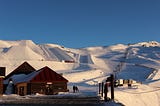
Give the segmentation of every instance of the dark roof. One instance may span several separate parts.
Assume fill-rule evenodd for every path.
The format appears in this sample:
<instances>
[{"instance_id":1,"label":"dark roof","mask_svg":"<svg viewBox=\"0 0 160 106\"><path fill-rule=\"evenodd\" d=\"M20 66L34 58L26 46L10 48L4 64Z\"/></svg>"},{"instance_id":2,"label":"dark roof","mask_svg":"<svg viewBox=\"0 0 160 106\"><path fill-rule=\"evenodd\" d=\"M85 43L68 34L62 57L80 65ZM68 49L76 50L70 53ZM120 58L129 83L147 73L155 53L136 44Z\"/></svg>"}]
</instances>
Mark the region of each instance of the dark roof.
<instances>
[{"instance_id":1,"label":"dark roof","mask_svg":"<svg viewBox=\"0 0 160 106\"><path fill-rule=\"evenodd\" d=\"M19 74L28 74L36 70L36 69L33 68L29 63L25 62L23 63L18 67L6 76L5 79L6 79L14 75Z\"/></svg>"},{"instance_id":2,"label":"dark roof","mask_svg":"<svg viewBox=\"0 0 160 106\"><path fill-rule=\"evenodd\" d=\"M38 70L26 75L24 74L20 74L11 76L11 77L6 80L5 80L4 84L5 83L7 84L9 79L12 78L13 83L15 84L25 82L67 82L69 81L62 76L54 71L48 67L47 66L43 68L42 68L39 70Z\"/></svg>"},{"instance_id":3,"label":"dark roof","mask_svg":"<svg viewBox=\"0 0 160 106\"><path fill-rule=\"evenodd\" d=\"M59 82L60 81L67 82L69 81L62 76L54 71L48 67L47 66L43 68L42 67L39 71L38 69L37 75L36 75L29 81L34 82L40 82L38 81L43 82Z\"/></svg>"}]
</instances>

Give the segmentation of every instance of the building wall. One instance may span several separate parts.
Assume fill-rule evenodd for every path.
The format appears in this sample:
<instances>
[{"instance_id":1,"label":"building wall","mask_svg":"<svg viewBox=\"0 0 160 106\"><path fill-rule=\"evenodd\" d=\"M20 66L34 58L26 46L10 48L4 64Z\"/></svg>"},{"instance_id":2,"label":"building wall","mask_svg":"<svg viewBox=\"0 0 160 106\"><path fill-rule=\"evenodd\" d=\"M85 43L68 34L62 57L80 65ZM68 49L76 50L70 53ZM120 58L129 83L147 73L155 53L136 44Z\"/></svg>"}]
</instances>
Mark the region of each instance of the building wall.
<instances>
[{"instance_id":1,"label":"building wall","mask_svg":"<svg viewBox=\"0 0 160 106\"><path fill-rule=\"evenodd\" d=\"M40 93L38 94L52 95L57 94L59 92L65 92L69 91L67 89L67 82L32 82L30 83L20 83L16 85L16 93L19 95L23 96L24 95L33 94Z\"/></svg>"},{"instance_id":2,"label":"building wall","mask_svg":"<svg viewBox=\"0 0 160 106\"><path fill-rule=\"evenodd\" d=\"M3 93L3 79L4 78L0 77L0 95L4 94Z\"/></svg>"},{"instance_id":3,"label":"building wall","mask_svg":"<svg viewBox=\"0 0 160 106\"><path fill-rule=\"evenodd\" d=\"M66 92L67 90L67 83L65 82L33 82L35 83L31 83L31 94L37 94L35 93L50 95L57 94L59 92Z\"/></svg>"},{"instance_id":4,"label":"building wall","mask_svg":"<svg viewBox=\"0 0 160 106\"><path fill-rule=\"evenodd\" d=\"M31 94L36 94L37 93L41 94L45 94L45 86L46 84L42 82L40 82L34 83L36 82L30 84L31 91Z\"/></svg>"},{"instance_id":5,"label":"building wall","mask_svg":"<svg viewBox=\"0 0 160 106\"><path fill-rule=\"evenodd\" d=\"M17 91L16 90L17 94L22 96L27 95L27 83L19 83L19 85L18 83L16 87Z\"/></svg>"},{"instance_id":6,"label":"building wall","mask_svg":"<svg viewBox=\"0 0 160 106\"><path fill-rule=\"evenodd\" d=\"M53 88L54 92L66 92L68 90L67 87L67 83L65 82L54 82L53 84Z\"/></svg>"}]
</instances>

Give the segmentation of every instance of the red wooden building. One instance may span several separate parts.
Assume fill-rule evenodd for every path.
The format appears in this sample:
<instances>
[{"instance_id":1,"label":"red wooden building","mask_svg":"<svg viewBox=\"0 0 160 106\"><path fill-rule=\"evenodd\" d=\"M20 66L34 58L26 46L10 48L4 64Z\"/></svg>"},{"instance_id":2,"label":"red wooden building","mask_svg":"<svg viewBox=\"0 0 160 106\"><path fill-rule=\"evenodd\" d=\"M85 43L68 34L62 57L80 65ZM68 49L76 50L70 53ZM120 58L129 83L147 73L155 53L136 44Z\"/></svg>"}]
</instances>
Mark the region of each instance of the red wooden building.
<instances>
[{"instance_id":1,"label":"red wooden building","mask_svg":"<svg viewBox=\"0 0 160 106\"><path fill-rule=\"evenodd\" d=\"M59 74L54 71L48 67L47 66L43 68L42 68L39 70L35 71L31 71L31 72L27 74L23 73L27 71L24 71L17 74L13 74L4 82L9 82L9 80L13 80L12 81L14 85L14 93L21 95L25 95L36 94L36 93L50 95L57 94L59 92L64 92L68 91L67 86L67 84L68 80L63 77Z\"/></svg>"}]
</instances>

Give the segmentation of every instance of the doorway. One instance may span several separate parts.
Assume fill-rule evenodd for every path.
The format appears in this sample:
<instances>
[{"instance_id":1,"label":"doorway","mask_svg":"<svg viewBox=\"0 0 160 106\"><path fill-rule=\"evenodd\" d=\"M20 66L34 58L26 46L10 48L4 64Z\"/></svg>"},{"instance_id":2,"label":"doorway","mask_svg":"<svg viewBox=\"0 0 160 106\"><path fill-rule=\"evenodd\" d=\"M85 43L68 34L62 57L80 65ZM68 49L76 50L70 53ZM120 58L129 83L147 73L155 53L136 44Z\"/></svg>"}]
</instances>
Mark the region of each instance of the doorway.
<instances>
[{"instance_id":1,"label":"doorway","mask_svg":"<svg viewBox=\"0 0 160 106\"><path fill-rule=\"evenodd\" d=\"M46 95L53 95L53 88L52 84L46 84Z\"/></svg>"},{"instance_id":2,"label":"doorway","mask_svg":"<svg viewBox=\"0 0 160 106\"><path fill-rule=\"evenodd\" d=\"M24 96L24 86L20 86L19 89L19 94L20 96Z\"/></svg>"}]
</instances>

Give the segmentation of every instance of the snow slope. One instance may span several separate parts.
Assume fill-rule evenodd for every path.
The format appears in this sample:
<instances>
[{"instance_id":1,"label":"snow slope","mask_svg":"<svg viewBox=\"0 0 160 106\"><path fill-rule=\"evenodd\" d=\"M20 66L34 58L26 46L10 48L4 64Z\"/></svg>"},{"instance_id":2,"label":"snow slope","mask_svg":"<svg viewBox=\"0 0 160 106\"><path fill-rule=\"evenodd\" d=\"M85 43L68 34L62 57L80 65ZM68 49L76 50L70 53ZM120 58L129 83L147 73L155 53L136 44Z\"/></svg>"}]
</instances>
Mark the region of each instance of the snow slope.
<instances>
[{"instance_id":1,"label":"snow slope","mask_svg":"<svg viewBox=\"0 0 160 106\"><path fill-rule=\"evenodd\" d=\"M6 41L0 40L0 66L6 67L6 74L10 73L13 70L25 61L32 65L37 70L45 66L47 66L51 68L59 73L63 73L63 76L69 80L69 89L72 90L72 86L76 84L79 87L80 91L97 92L98 90L98 83L106 80L107 77L112 73L116 74L116 79L133 79L137 81L142 82L142 85L138 85L138 88L134 89L129 89L126 87L116 88L116 94L115 96L116 100L128 106L142 105L150 106L152 102L156 106L160 105L160 93L158 92L160 83L160 43L155 41L147 42L143 42L135 44L130 44L126 45L120 44L110 46L92 47L83 48L79 49L67 48L63 46L54 44L36 44L30 40L10 41ZM132 103L132 101L133 100L136 102ZM126 102L126 97L128 99Z\"/></svg>"}]
</instances>

